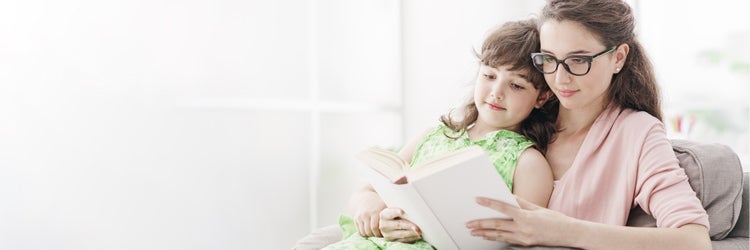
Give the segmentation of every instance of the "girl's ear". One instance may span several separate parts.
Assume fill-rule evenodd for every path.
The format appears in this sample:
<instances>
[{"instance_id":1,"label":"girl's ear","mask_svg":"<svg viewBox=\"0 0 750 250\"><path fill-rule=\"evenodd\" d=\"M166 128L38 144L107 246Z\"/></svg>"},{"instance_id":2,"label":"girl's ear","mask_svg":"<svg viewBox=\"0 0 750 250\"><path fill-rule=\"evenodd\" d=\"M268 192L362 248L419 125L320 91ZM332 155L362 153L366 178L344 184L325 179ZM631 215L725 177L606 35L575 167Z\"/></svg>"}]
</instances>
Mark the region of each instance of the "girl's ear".
<instances>
[{"instance_id":1,"label":"girl's ear","mask_svg":"<svg viewBox=\"0 0 750 250\"><path fill-rule=\"evenodd\" d=\"M542 92L544 93L540 93L534 106L534 107L538 109L542 107L545 103L546 101L550 99L550 98L553 94L551 90L550 92L549 90L547 91Z\"/></svg>"}]
</instances>

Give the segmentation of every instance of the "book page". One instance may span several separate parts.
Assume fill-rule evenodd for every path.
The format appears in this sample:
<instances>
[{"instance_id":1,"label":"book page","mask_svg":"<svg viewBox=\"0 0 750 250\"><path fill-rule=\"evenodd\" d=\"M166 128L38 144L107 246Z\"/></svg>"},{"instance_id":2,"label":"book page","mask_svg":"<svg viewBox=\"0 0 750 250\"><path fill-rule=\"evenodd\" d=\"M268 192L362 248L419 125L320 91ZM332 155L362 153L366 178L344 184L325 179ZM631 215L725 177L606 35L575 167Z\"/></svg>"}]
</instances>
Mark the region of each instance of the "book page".
<instances>
[{"instance_id":1,"label":"book page","mask_svg":"<svg viewBox=\"0 0 750 250\"><path fill-rule=\"evenodd\" d=\"M367 178L378 194L388 207L394 207L402 209L405 213L404 218L413 222L419 226L425 240L439 249L457 249L450 237L428 206L422 199L412 185L409 183L399 185L389 182L373 169L367 168L366 171Z\"/></svg>"},{"instance_id":2,"label":"book page","mask_svg":"<svg viewBox=\"0 0 750 250\"><path fill-rule=\"evenodd\" d=\"M376 171L394 183L399 182L399 180L403 178L404 174L404 169L409 167L408 165L404 160L399 157L397 153L383 149L373 147L357 154L356 158L363 162L368 167Z\"/></svg>"},{"instance_id":3,"label":"book page","mask_svg":"<svg viewBox=\"0 0 750 250\"><path fill-rule=\"evenodd\" d=\"M478 195L506 202L513 205L518 206L514 197L486 155L481 154L448 168L438 171L415 180L411 179L411 183L416 189L460 249L498 249L506 244L484 240L480 237L471 236L470 230L465 227L466 222L476 219L487 218L510 218L497 211L478 205L475 200Z\"/></svg>"},{"instance_id":4,"label":"book page","mask_svg":"<svg viewBox=\"0 0 750 250\"><path fill-rule=\"evenodd\" d=\"M409 180L416 180L420 178L453 166L473 158L485 156L484 150L480 147L476 146L472 146L466 148L454 151L434 158L416 165L411 169L408 170L406 174Z\"/></svg>"}]
</instances>

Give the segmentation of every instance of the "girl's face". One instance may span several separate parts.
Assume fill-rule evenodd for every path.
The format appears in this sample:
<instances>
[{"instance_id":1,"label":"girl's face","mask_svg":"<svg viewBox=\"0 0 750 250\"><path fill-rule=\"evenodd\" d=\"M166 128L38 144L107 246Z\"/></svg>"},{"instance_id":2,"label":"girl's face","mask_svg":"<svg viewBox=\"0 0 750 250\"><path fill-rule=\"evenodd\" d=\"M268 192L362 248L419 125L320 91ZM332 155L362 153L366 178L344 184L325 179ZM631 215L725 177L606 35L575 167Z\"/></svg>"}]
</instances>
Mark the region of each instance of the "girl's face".
<instances>
[{"instance_id":1,"label":"girl's face","mask_svg":"<svg viewBox=\"0 0 750 250\"><path fill-rule=\"evenodd\" d=\"M596 107L600 108L605 106L607 92L614 74L618 72L618 62L617 57L622 57L628 53L623 54L623 46L619 46L614 51L602 54L592 60L590 64L590 69L587 74L580 76L573 75L565 69L564 65L559 64L555 73L545 74L545 80L564 108L571 109L591 108ZM596 37L583 26L577 22L548 20L540 28L541 53L552 56L558 60L563 60L571 56L592 56L609 50ZM565 60L573 63L577 60Z\"/></svg>"},{"instance_id":2,"label":"girl's face","mask_svg":"<svg viewBox=\"0 0 750 250\"><path fill-rule=\"evenodd\" d=\"M539 90L534 88L533 84L527 80L527 72L523 71L510 71L508 66L503 66L496 68L484 65L481 65L478 72L474 92L474 102L478 111L478 116L475 126L479 126L483 130L497 130L501 129L517 131L519 125L530 113L534 107L540 108L549 95L547 94L540 95Z\"/></svg>"}]
</instances>

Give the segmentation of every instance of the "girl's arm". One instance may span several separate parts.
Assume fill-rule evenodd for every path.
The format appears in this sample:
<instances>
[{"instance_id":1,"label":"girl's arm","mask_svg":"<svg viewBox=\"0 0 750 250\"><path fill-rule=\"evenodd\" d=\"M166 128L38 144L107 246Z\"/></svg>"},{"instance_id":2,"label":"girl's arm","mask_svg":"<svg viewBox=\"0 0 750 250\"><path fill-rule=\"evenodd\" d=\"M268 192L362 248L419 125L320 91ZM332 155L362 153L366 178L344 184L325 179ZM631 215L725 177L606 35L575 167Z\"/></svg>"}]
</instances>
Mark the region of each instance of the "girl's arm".
<instances>
[{"instance_id":1,"label":"girl's arm","mask_svg":"<svg viewBox=\"0 0 750 250\"><path fill-rule=\"evenodd\" d=\"M529 202L519 199L520 209L502 202L485 198L477 198L478 203L506 214L513 218L512 220L494 219L475 220L467 224L473 235L483 237L489 240L497 240L526 246L533 245L561 246L576 247L586 249L712 249L707 228L701 225L693 224L688 224L678 228L655 228L633 227L610 225L576 219L566 216L559 212L537 206Z\"/></svg>"},{"instance_id":2,"label":"girl's arm","mask_svg":"<svg viewBox=\"0 0 750 250\"><path fill-rule=\"evenodd\" d=\"M402 228L418 228L413 223L399 218L391 219L404 211L390 211L386 214L385 219L381 219L381 212L386 209L386 205L370 184L367 184L356 191L350 196L349 205L349 210L353 217L357 229L360 235L367 237L373 236L380 237L384 237L389 240L410 242L419 239L418 230L409 230L409 232L403 232ZM433 129L428 129L419 136L408 142L399 152L399 156L409 163L417 146ZM398 230L390 230L395 227Z\"/></svg>"},{"instance_id":3,"label":"girl's arm","mask_svg":"<svg viewBox=\"0 0 750 250\"><path fill-rule=\"evenodd\" d=\"M550 167L544 156L537 150L533 148L527 148L519 157L513 179L513 192L516 196L542 207L547 207L548 202L553 188L553 175Z\"/></svg>"},{"instance_id":4,"label":"girl's arm","mask_svg":"<svg viewBox=\"0 0 750 250\"><path fill-rule=\"evenodd\" d=\"M352 215L359 234L365 237L372 237L370 236L383 237L379 228L379 215L382 210L386 208L386 205L375 191L370 184L366 184L366 185L354 192L351 196L349 202L349 210Z\"/></svg>"}]
</instances>

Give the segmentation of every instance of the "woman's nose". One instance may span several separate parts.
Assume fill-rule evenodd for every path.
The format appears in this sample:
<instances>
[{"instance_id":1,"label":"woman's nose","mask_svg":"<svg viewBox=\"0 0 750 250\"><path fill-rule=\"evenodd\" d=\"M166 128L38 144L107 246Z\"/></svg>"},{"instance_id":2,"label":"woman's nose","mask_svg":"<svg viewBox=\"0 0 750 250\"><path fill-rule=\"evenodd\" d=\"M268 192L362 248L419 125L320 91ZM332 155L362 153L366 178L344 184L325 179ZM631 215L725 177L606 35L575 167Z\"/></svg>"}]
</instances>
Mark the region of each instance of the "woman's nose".
<instances>
[{"instance_id":1,"label":"woman's nose","mask_svg":"<svg viewBox=\"0 0 750 250\"><path fill-rule=\"evenodd\" d=\"M558 84L565 84L569 83L571 78L571 74L561 65L559 65L559 67L555 73L555 83Z\"/></svg>"}]
</instances>

